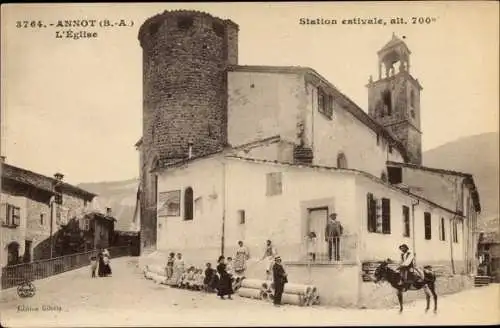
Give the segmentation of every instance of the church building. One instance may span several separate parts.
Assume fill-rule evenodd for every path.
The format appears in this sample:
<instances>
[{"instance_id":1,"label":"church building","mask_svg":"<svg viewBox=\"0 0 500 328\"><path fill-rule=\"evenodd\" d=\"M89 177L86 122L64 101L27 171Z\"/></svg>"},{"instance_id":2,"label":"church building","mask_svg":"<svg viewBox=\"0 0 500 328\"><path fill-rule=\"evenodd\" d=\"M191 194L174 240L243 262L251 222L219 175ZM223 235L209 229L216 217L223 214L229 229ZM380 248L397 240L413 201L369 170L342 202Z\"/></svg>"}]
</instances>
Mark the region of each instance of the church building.
<instances>
[{"instance_id":1,"label":"church building","mask_svg":"<svg viewBox=\"0 0 500 328\"><path fill-rule=\"evenodd\" d=\"M251 253L247 276L261 278L262 268L256 260L262 256L266 240L272 240L287 267L290 282L317 284L325 304L367 306L372 298L391 293L390 289L376 289L363 279L367 272L367 264L390 258L399 260L398 246L405 242L416 255L417 265L431 265L448 277L444 289L457 290L467 285L467 277L476 272L476 219L480 209L479 196L471 174L425 167L422 163L420 108L421 84L412 74L409 48L403 40L394 35L378 53L379 76L374 80L371 76L367 85L369 104L366 112L311 67L246 66L238 64L238 25L200 11L168 11L150 18L140 27L139 38L143 53L143 136L136 145L140 153L141 184L140 188L141 254L182 252L186 263L197 265L215 261L219 255L233 256L239 240L243 241ZM335 212L344 229L339 244L339 257L330 260L324 234L328 215ZM310 258L306 237L311 231L318 235L315 261Z\"/></svg>"}]
</instances>

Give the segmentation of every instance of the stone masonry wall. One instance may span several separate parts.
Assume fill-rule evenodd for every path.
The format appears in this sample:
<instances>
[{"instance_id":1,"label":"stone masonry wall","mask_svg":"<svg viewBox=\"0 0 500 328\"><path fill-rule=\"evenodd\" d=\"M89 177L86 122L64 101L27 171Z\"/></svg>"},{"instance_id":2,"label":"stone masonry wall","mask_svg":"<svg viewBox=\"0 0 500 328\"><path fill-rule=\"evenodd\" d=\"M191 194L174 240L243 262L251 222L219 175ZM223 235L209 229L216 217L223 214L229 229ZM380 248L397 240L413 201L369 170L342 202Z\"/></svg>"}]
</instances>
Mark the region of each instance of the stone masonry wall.
<instances>
[{"instance_id":1,"label":"stone masonry wall","mask_svg":"<svg viewBox=\"0 0 500 328\"><path fill-rule=\"evenodd\" d=\"M189 140L193 143L193 155L213 151L227 143L227 77L226 70L227 64L236 64L237 48L237 25L211 16L207 14L193 11L173 11L152 17L145 22L140 30L139 37L143 51L143 141L146 148L154 148L162 158L182 158L187 156Z\"/></svg>"},{"instance_id":2,"label":"stone masonry wall","mask_svg":"<svg viewBox=\"0 0 500 328\"><path fill-rule=\"evenodd\" d=\"M182 10L178 11L166 11L150 18L141 26L138 37L143 51L143 140L141 147L142 165L141 228L141 243L143 247L155 249L156 245L156 196L155 179L150 172L155 159L176 158L186 158L188 154L188 143L192 142L192 155L194 156L219 150L227 144L227 65L237 65L238 49L238 26L230 20L223 20L202 12Z\"/></svg>"}]
</instances>

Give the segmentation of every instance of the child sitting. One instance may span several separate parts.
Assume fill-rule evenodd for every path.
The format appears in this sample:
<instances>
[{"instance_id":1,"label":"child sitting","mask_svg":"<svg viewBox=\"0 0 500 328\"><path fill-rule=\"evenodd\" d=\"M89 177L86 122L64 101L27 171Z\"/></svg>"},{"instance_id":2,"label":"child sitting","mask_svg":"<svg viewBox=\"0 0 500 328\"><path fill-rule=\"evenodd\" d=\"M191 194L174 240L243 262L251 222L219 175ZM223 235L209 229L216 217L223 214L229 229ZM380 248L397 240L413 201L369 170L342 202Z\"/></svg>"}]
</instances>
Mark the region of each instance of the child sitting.
<instances>
[{"instance_id":1,"label":"child sitting","mask_svg":"<svg viewBox=\"0 0 500 328\"><path fill-rule=\"evenodd\" d=\"M205 276L203 271L204 270L200 269L197 271L199 272L197 284L198 284L198 290L203 290L204 284L204 280Z\"/></svg>"},{"instance_id":2,"label":"child sitting","mask_svg":"<svg viewBox=\"0 0 500 328\"><path fill-rule=\"evenodd\" d=\"M185 286L188 289L193 289L193 285L194 281L195 270L194 266L192 266L188 269L186 277Z\"/></svg>"},{"instance_id":3,"label":"child sitting","mask_svg":"<svg viewBox=\"0 0 500 328\"><path fill-rule=\"evenodd\" d=\"M192 284L192 289L195 290L200 290L200 285L199 283L201 274L199 269L195 269Z\"/></svg>"},{"instance_id":4,"label":"child sitting","mask_svg":"<svg viewBox=\"0 0 500 328\"><path fill-rule=\"evenodd\" d=\"M178 283L177 287L181 288L185 288L186 287L187 279L188 270L186 268L182 274L178 282Z\"/></svg>"}]
</instances>

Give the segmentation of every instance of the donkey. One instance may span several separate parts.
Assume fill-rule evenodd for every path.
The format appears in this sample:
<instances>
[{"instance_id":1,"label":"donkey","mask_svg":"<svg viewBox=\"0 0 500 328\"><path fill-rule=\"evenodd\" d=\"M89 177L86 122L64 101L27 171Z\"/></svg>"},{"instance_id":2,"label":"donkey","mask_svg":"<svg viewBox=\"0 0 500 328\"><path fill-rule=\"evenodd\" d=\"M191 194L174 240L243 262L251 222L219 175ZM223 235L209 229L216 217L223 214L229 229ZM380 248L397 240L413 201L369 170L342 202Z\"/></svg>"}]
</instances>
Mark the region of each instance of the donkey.
<instances>
[{"instance_id":1,"label":"donkey","mask_svg":"<svg viewBox=\"0 0 500 328\"><path fill-rule=\"evenodd\" d=\"M374 282L377 283L383 280L387 281L392 287L396 289L400 308L399 312L403 312L403 293L409 290L413 291L423 289L426 296L426 307L425 312L429 311L430 303L430 294L432 294L434 302L434 313L437 313L437 295L435 289L436 275L431 270L431 266L425 266L423 271L424 273L424 280L416 279L413 272L408 274L413 276L411 281L403 283L399 272L389 267L388 264L393 262L389 259L380 264L376 269L374 273Z\"/></svg>"}]
</instances>

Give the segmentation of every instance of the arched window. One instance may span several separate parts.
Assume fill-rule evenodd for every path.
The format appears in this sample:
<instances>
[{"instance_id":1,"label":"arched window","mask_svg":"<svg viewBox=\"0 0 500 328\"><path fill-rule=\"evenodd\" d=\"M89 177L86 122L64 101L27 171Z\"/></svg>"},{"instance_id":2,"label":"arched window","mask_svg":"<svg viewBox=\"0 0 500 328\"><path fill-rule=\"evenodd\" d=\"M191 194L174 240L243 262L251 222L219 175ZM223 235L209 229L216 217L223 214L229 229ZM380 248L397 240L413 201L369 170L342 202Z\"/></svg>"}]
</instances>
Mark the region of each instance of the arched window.
<instances>
[{"instance_id":1,"label":"arched window","mask_svg":"<svg viewBox=\"0 0 500 328\"><path fill-rule=\"evenodd\" d=\"M344 153L340 152L337 157L337 167L340 168L347 168L347 161L346 157Z\"/></svg>"},{"instance_id":2,"label":"arched window","mask_svg":"<svg viewBox=\"0 0 500 328\"><path fill-rule=\"evenodd\" d=\"M193 209L194 205L193 200L193 188L189 187L185 189L184 196L184 220L192 220L193 218Z\"/></svg>"},{"instance_id":3,"label":"arched window","mask_svg":"<svg viewBox=\"0 0 500 328\"><path fill-rule=\"evenodd\" d=\"M19 244L16 242L12 242L7 246L8 256L8 260L7 264L10 265L14 265L19 263Z\"/></svg>"},{"instance_id":4,"label":"arched window","mask_svg":"<svg viewBox=\"0 0 500 328\"><path fill-rule=\"evenodd\" d=\"M382 97L383 103L385 106L387 115L389 115L389 117L392 113L392 104L391 93L389 90L385 90L383 93Z\"/></svg>"}]
</instances>

